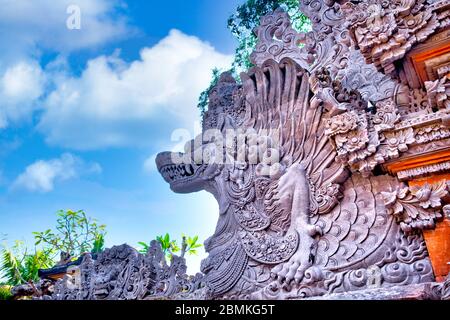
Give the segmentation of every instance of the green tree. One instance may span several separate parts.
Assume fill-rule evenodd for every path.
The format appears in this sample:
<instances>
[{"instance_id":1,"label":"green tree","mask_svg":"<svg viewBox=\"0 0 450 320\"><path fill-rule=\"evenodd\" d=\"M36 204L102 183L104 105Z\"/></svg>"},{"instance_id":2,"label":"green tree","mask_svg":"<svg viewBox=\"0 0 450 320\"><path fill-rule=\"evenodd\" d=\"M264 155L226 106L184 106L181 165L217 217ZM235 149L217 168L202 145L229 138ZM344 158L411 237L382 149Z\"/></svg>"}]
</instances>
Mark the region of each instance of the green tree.
<instances>
[{"instance_id":1,"label":"green tree","mask_svg":"<svg viewBox=\"0 0 450 320\"><path fill-rule=\"evenodd\" d=\"M239 82L238 75L242 72L247 70L253 66L250 60L250 55L254 50L257 43L257 38L253 30L260 25L260 18L280 7L287 11L291 18L293 28L300 32L307 32L311 30L311 22L299 9L299 4L298 0L247 0L245 3L237 7L236 11L229 18L227 24L229 29L238 41L238 45L236 49L233 63L230 70ZM210 86L200 94L198 107L201 112L202 116L207 109L208 103L208 97L211 90L217 82L222 71L214 69Z\"/></svg>"},{"instance_id":2,"label":"green tree","mask_svg":"<svg viewBox=\"0 0 450 320\"><path fill-rule=\"evenodd\" d=\"M27 283L32 283L39 280L38 273L39 269L51 268L56 262L56 256L60 253L67 258L70 259L77 257L83 253L90 251L95 253L102 252L104 245L105 229L105 225L98 225L95 219L88 218L84 211L64 211L62 210L57 212L57 219L56 232L49 229L43 232L33 232L35 240L35 246L33 250L28 249L23 241L16 241L12 247L9 247L6 242L2 245L2 249L0 253L0 278L7 286L14 286Z\"/></svg>"},{"instance_id":3,"label":"green tree","mask_svg":"<svg viewBox=\"0 0 450 320\"><path fill-rule=\"evenodd\" d=\"M170 238L170 236L167 232L164 236L157 236L156 239L161 245L163 252L166 256L171 257L175 252L176 254L179 250L180 252L180 248L177 244L176 240Z\"/></svg>"},{"instance_id":4,"label":"green tree","mask_svg":"<svg viewBox=\"0 0 450 320\"><path fill-rule=\"evenodd\" d=\"M36 241L35 245L43 244L49 246L55 251L67 254L71 258L77 257L86 252L94 251L98 252L103 249L105 232L105 225L99 225L95 219L89 218L83 210L76 211L68 210L67 211L61 210L57 212L57 222L55 231L49 229L43 232L33 232Z\"/></svg>"}]
</instances>

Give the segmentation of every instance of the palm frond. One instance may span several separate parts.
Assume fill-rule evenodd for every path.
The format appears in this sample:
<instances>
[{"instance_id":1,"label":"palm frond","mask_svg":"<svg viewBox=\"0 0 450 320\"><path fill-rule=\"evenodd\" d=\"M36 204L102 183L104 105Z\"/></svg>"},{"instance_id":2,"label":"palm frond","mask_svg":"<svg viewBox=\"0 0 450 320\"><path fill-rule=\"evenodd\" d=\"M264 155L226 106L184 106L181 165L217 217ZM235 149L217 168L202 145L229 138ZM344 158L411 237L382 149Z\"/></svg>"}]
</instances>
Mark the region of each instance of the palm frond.
<instances>
[{"instance_id":1,"label":"palm frond","mask_svg":"<svg viewBox=\"0 0 450 320\"><path fill-rule=\"evenodd\" d=\"M4 300L8 300L12 299L11 286L7 285L0 285L0 301Z\"/></svg>"},{"instance_id":2,"label":"palm frond","mask_svg":"<svg viewBox=\"0 0 450 320\"><path fill-rule=\"evenodd\" d=\"M12 250L5 246L3 249L1 254L0 269L7 283L11 285L16 285L20 284L24 282L22 275L23 267L15 255Z\"/></svg>"}]
</instances>

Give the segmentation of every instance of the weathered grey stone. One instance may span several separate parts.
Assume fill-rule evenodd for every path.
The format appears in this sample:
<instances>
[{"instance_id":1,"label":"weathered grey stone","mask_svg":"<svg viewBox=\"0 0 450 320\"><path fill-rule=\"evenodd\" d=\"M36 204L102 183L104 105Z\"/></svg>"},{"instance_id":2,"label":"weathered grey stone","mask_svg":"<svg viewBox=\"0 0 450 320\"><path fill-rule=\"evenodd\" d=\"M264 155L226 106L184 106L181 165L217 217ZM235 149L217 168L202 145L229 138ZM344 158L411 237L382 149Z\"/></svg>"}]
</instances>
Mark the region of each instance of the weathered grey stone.
<instances>
[{"instance_id":1,"label":"weathered grey stone","mask_svg":"<svg viewBox=\"0 0 450 320\"><path fill-rule=\"evenodd\" d=\"M436 283L423 283L421 284L417 284L402 286L396 286L388 288L368 289L357 291L342 293L327 294L323 296L308 298L304 300L441 300L441 294L432 290Z\"/></svg>"},{"instance_id":2,"label":"weathered grey stone","mask_svg":"<svg viewBox=\"0 0 450 320\"><path fill-rule=\"evenodd\" d=\"M199 288L202 275L198 274L194 277L187 277L186 272L185 258L174 256L168 265L159 243L153 240L146 255L141 254L128 245L117 246L106 250L98 255L97 259L93 260L89 254L85 255L80 267L80 281L75 281L68 275L55 283L52 298L58 300L110 300L163 299L183 293L187 294Z\"/></svg>"},{"instance_id":3,"label":"weathered grey stone","mask_svg":"<svg viewBox=\"0 0 450 320\"><path fill-rule=\"evenodd\" d=\"M449 146L450 130L449 124L450 111L446 93L447 77L440 75L439 81L427 85L428 91L410 87L397 77L394 67L412 47L448 26L449 2L427 0L393 1L372 0L364 1L300 0L300 8L312 21L313 32L299 34L291 28L288 15L280 9L264 18L257 31L259 42L252 58L256 66L241 76L242 84L238 84L228 73L223 74L211 92L209 107L203 118L203 133L186 146L186 153L161 152L156 159L158 170L174 192L183 193L205 190L213 194L219 203L219 214L215 233L204 242L208 256L202 263L200 275L188 279L183 258L175 257L170 265L166 264L160 248L154 242L148 255L141 255L127 245L106 250L95 262L87 256L81 265L81 288L70 288L67 279L55 284L55 299L297 299L323 296L316 299L422 299L449 298L448 280L443 284L436 284L422 230L432 229L447 210L448 185L441 183L410 187L403 181L416 172L403 172L396 176L380 172L380 165L404 155L432 152ZM417 169L422 174L437 169L425 166ZM440 165L439 172L445 172L449 169Z\"/></svg>"},{"instance_id":4,"label":"weathered grey stone","mask_svg":"<svg viewBox=\"0 0 450 320\"><path fill-rule=\"evenodd\" d=\"M396 177L376 171L379 165L403 155L410 149L443 141L450 132L444 121L450 111L440 99L441 110L425 108L416 113L411 108L413 90L398 81L389 65L402 58L411 47L402 47L399 56L370 57L369 47L383 47L374 38L397 40L394 36L396 28L406 29L412 46L445 27L436 20L423 21L424 16L434 15L444 22L449 8L436 2L428 6L422 1L394 2L373 0L365 1L301 0L300 9L312 20L313 32L301 34L292 29L287 14L280 9L262 19L257 32L259 41L251 59L257 66L241 75L242 86L224 76L217 85L204 118L202 135L193 140L185 154L160 153L156 160L159 171L175 192L186 193L204 190L213 193L219 204L219 216L216 231L204 244L209 257L202 262L203 279L209 296L223 299L242 298L275 299L298 298L379 288L408 286L433 281L434 275L421 230L434 228L437 220L442 219L442 209L449 191L445 183L410 188ZM368 24L367 7L382 10L374 12L376 31ZM409 18L421 20L421 26L401 23ZM242 139L232 132L250 133ZM378 65L377 60L387 64L383 68ZM256 162L251 162L255 154L260 156ZM254 140L266 142L251 145ZM207 151L207 161L201 157Z\"/></svg>"}]
</instances>

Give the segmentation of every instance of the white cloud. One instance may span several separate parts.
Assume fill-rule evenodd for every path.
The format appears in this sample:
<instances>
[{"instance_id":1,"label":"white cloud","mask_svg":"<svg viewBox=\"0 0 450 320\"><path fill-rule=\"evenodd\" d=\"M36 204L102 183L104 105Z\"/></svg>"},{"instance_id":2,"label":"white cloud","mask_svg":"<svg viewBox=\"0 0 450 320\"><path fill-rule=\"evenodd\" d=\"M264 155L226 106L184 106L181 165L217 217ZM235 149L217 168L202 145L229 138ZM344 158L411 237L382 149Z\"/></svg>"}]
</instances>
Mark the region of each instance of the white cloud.
<instances>
[{"instance_id":1,"label":"white cloud","mask_svg":"<svg viewBox=\"0 0 450 320\"><path fill-rule=\"evenodd\" d=\"M39 160L28 166L23 173L19 175L13 183L12 188L15 189L24 189L29 191L46 192L52 191L56 182L65 181L79 176L84 174L101 173L101 166L97 163L86 163L81 159L69 153L65 153L59 158L48 160Z\"/></svg>"},{"instance_id":2,"label":"white cloud","mask_svg":"<svg viewBox=\"0 0 450 320\"><path fill-rule=\"evenodd\" d=\"M130 32L125 16L121 13L124 6L123 2L118 0L41 0L37 1L23 0L0 0L0 43L7 45L2 46L0 68L2 62L8 65L13 61L40 55L40 50L47 50L66 53L71 51L100 45L123 36ZM67 28L66 22L70 15L67 12L67 8L73 4L79 6L81 13L81 30L71 30Z\"/></svg>"},{"instance_id":3,"label":"white cloud","mask_svg":"<svg viewBox=\"0 0 450 320\"><path fill-rule=\"evenodd\" d=\"M18 121L29 116L36 107L36 101L44 92L46 78L44 73L39 64L32 62L20 62L7 69L3 75L0 75L0 129L6 127L12 121Z\"/></svg>"},{"instance_id":4,"label":"white cloud","mask_svg":"<svg viewBox=\"0 0 450 320\"><path fill-rule=\"evenodd\" d=\"M7 44L0 53L0 129L4 129L13 124L21 125L23 120L36 119L38 123L37 128L45 137L47 143L78 150L88 150L112 147L155 145L157 139L168 141L172 129L183 128L192 129L194 121L199 121L199 112L196 107L199 94L209 85L212 69L216 67L224 69L231 65L232 56L222 54L210 45L195 37L186 35L174 29L155 46L141 49L139 59L128 63L120 57L120 50L109 56L100 56L89 60L84 70L75 77L64 59L75 50L85 48L94 49L100 45L134 31L128 25L122 10L125 6L121 0L58 0L46 0L36 1L18 0L12 5L10 0L0 0L0 43ZM66 28L67 7L73 3L81 8L81 30L70 30ZM59 54L55 60L41 66L41 53Z\"/></svg>"},{"instance_id":5,"label":"white cloud","mask_svg":"<svg viewBox=\"0 0 450 320\"><path fill-rule=\"evenodd\" d=\"M23 120L30 119L34 111L38 108L39 100L45 93L47 81L55 76L52 63L43 70L40 64L42 53L58 54L65 57L75 50L87 48L91 49L134 32L128 25L125 17L122 13L125 4L120 0L42 0L38 1L22 0L0 0L0 42L2 46L0 53L0 129L4 129L12 123L19 123ZM76 5L80 8L81 16L81 30L68 30L66 22L70 15L66 9L71 5Z\"/></svg>"},{"instance_id":6,"label":"white cloud","mask_svg":"<svg viewBox=\"0 0 450 320\"><path fill-rule=\"evenodd\" d=\"M44 104L45 110L38 127L46 136L48 143L76 149L91 149L114 146L147 145L158 135L158 127L170 126L181 127L192 126L193 122L198 119L197 100L200 92L208 86L213 67L226 68L230 66L232 57L218 52L211 46L197 38L186 35L177 30L172 30L169 35L153 47L141 49L140 59L128 64L116 53L111 56L101 56L88 62L87 67L79 77L63 77L56 81L56 89L50 93Z\"/></svg>"}]
</instances>

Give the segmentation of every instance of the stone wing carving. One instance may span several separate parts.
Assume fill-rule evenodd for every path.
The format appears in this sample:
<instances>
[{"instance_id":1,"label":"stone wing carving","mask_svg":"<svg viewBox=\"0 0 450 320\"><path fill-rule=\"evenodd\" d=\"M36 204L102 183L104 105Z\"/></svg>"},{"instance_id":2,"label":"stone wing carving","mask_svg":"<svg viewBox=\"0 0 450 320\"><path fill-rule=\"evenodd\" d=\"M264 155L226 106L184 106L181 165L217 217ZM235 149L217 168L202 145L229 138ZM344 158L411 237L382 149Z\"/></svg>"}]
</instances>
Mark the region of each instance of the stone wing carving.
<instances>
[{"instance_id":1,"label":"stone wing carving","mask_svg":"<svg viewBox=\"0 0 450 320\"><path fill-rule=\"evenodd\" d=\"M242 244L249 257L262 263L277 265L271 270L280 281L289 283L294 279L298 284L313 266L333 270L344 269L363 261L381 246L392 226L393 218L386 213L383 200L374 196L389 185L394 188L396 181L387 177L365 179L359 174L347 181L349 174L343 162L336 161L339 152L330 138L330 132L346 132L358 126L358 119L346 118L347 112L345 108L340 109L331 103L323 103L320 94L314 94L312 88L318 88L320 74L311 76L292 60L284 58L278 63L270 59L260 67L253 68L248 74L241 74L247 112L244 125L255 130L261 136L266 131L272 142L277 141L278 148L271 148L263 151L279 155L279 162L265 164L264 160L255 166L255 175L263 181L266 176L266 184L254 206L263 208L261 215L268 216L270 223L264 230L248 230L244 225L241 234ZM261 190L260 181L256 180L257 188ZM335 121L340 114L342 121Z\"/></svg>"}]
</instances>

